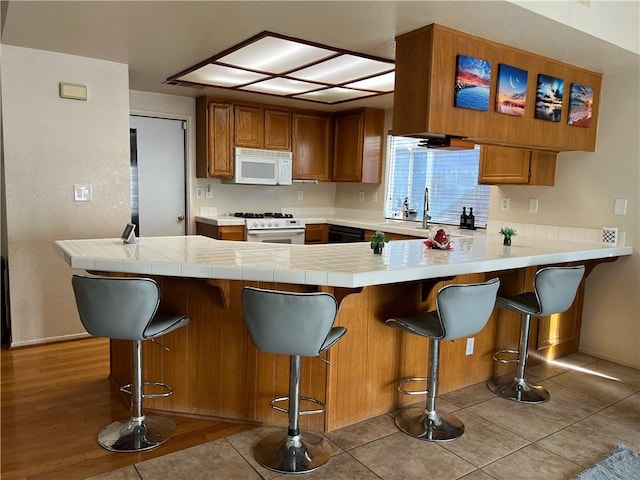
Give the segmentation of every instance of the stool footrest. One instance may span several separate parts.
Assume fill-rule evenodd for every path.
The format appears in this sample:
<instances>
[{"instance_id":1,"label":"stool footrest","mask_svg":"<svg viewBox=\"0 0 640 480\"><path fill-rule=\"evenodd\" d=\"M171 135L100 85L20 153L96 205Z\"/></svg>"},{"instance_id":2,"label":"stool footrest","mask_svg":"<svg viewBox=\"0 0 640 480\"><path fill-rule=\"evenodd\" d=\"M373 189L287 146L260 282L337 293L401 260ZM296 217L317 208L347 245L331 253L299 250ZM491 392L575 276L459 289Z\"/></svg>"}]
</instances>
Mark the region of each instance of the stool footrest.
<instances>
[{"instance_id":1,"label":"stool footrest","mask_svg":"<svg viewBox=\"0 0 640 480\"><path fill-rule=\"evenodd\" d=\"M517 350L505 349L497 350L493 355L493 360L500 363L507 364L513 364L519 362L519 356L520 352ZM501 358L501 355L515 355L517 358Z\"/></svg>"},{"instance_id":2,"label":"stool footrest","mask_svg":"<svg viewBox=\"0 0 640 480\"><path fill-rule=\"evenodd\" d=\"M318 409L300 410L299 415L303 415L318 414L326 412L326 407L324 403L316 399L309 397L301 396L300 399L302 401L306 401L320 406L320 408ZM287 413L290 411L288 409L277 405L277 403L286 401L290 400L288 396L278 397L273 399L270 403L271 408L280 412Z\"/></svg>"},{"instance_id":3,"label":"stool footrest","mask_svg":"<svg viewBox=\"0 0 640 480\"><path fill-rule=\"evenodd\" d=\"M165 383L159 382L143 382L142 386L143 390L145 386L152 386L161 388L165 390L164 392L150 393L142 393L142 398L150 398L167 397L173 394L173 388L169 385ZM120 391L127 394L132 395L132 384L128 384L121 387Z\"/></svg>"},{"instance_id":4,"label":"stool footrest","mask_svg":"<svg viewBox=\"0 0 640 480\"><path fill-rule=\"evenodd\" d=\"M428 394L428 389L419 391L413 390L408 390L403 387L407 384L421 381L428 382L430 378L426 377L410 377L402 380L398 386L398 390L402 393L408 395L417 395Z\"/></svg>"}]
</instances>

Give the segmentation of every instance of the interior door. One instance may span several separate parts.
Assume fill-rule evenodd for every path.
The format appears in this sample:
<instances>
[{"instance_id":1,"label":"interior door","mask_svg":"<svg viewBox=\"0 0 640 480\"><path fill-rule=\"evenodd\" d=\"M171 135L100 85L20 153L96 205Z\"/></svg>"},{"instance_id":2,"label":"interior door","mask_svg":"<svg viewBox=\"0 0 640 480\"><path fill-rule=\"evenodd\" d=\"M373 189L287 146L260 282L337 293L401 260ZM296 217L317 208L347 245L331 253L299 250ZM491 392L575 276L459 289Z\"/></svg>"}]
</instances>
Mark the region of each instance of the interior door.
<instances>
[{"instance_id":1,"label":"interior door","mask_svg":"<svg viewBox=\"0 0 640 480\"><path fill-rule=\"evenodd\" d=\"M136 235L141 236L169 236L184 235L186 231L186 192L185 173L186 165L184 121L178 120L130 115L131 136L132 198L132 222L137 224Z\"/></svg>"}]
</instances>

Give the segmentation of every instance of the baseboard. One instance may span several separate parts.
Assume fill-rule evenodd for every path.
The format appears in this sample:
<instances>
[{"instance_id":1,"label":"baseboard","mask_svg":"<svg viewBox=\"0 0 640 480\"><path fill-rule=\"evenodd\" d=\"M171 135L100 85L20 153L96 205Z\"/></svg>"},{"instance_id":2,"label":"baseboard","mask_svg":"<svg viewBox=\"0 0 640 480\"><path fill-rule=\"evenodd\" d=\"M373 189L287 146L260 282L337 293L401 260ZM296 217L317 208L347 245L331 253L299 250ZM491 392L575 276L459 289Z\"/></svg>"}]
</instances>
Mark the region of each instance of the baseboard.
<instances>
[{"instance_id":1,"label":"baseboard","mask_svg":"<svg viewBox=\"0 0 640 480\"><path fill-rule=\"evenodd\" d=\"M23 341L12 341L10 344L10 348L15 348L38 345L42 345L67 341L91 337L88 333L83 333L67 335L53 337L49 337L44 339L40 339Z\"/></svg>"},{"instance_id":2,"label":"baseboard","mask_svg":"<svg viewBox=\"0 0 640 480\"><path fill-rule=\"evenodd\" d=\"M637 369L640 369L640 365L627 361L623 359L610 356L597 351L586 348L579 348L578 352L588 355L592 356L596 358L613 362L618 364Z\"/></svg>"}]
</instances>

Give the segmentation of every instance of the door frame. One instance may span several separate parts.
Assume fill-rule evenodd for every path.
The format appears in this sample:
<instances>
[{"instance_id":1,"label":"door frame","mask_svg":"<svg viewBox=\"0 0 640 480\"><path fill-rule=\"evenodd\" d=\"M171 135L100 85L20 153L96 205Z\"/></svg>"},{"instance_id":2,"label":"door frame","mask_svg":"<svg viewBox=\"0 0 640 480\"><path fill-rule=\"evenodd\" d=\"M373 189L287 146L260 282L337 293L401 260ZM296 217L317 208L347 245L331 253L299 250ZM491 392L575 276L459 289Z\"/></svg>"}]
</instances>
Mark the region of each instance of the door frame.
<instances>
[{"instance_id":1,"label":"door frame","mask_svg":"<svg viewBox=\"0 0 640 480\"><path fill-rule=\"evenodd\" d=\"M163 112L150 110L130 109L129 116L141 116L162 119L183 121L186 122L184 152L185 150L185 212L186 222L185 235L190 235L195 234L195 222L191 215L191 207L194 200L192 197L192 180L195 176L195 160L193 156L195 153L191 145L195 145L195 132L193 116L169 112Z\"/></svg>"}]
</instances>

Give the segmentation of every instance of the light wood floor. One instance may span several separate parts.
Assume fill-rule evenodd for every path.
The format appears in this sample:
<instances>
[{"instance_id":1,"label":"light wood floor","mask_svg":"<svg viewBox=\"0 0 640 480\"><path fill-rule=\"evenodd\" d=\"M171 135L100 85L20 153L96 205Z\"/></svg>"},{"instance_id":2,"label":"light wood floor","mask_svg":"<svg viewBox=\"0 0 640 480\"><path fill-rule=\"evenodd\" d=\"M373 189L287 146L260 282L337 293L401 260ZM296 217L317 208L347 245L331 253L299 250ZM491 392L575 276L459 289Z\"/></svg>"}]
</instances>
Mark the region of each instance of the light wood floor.
<instances>
[{"instance_id":1,"label":"light wood floor","mask_svg":"<svg viewBox=\"0 0 640 480\"><path fill-rule=\"evenodd\" d=\"M4 347L1 352L1 416L0 420L1 450L1 476L2 480L17 479L51 479L64 480L79 479L109 471L254 428L248 425L189 417L172 416L177 425L177 432L167 443L149 452L127 454L108 452L97 445L96 438L99 431L113 420L129 417L129 406L112 385L109 379L109 342L105 339L92 338L67 342L9 350Z\"/></svg>"}]
</instances>

